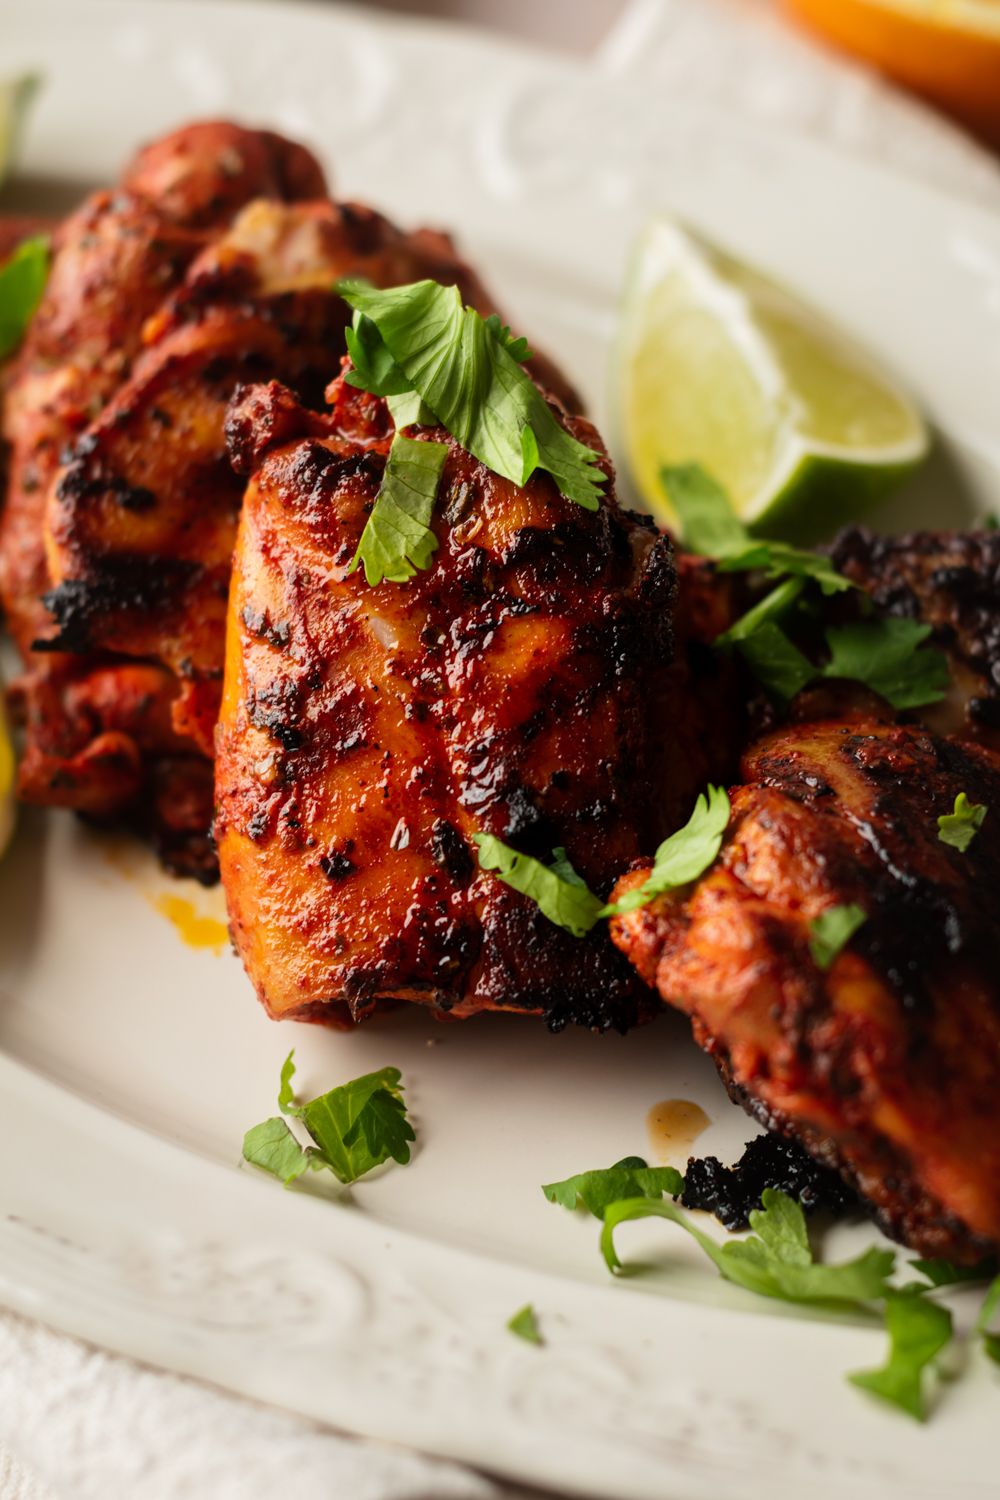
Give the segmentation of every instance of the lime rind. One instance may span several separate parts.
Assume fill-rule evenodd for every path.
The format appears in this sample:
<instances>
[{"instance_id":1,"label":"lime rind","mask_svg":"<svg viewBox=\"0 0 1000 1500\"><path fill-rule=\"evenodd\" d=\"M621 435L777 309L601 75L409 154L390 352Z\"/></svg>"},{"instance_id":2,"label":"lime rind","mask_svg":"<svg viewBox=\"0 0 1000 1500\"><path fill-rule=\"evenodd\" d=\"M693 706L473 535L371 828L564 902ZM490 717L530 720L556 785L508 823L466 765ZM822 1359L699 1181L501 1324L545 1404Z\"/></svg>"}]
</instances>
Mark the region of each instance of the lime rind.
<instances>
[{"instance_id":1,"label":"lime rind","mask_svg":"<svg viewBox=\"0 0 1000 1500\"><path fill-rule=\"evenodd\" d=\"M640 236L627 285L615 364L617 429L635 488L651 511L668 524L674 519L658 478L661 466L699 462L726 487L741 518L756 531L812 540L864 512L894 488L927 456L928 433L915 407L871 356L825 317L770 278L740 262L674 221L657 219Z\"/></svg>"}]
</instances>

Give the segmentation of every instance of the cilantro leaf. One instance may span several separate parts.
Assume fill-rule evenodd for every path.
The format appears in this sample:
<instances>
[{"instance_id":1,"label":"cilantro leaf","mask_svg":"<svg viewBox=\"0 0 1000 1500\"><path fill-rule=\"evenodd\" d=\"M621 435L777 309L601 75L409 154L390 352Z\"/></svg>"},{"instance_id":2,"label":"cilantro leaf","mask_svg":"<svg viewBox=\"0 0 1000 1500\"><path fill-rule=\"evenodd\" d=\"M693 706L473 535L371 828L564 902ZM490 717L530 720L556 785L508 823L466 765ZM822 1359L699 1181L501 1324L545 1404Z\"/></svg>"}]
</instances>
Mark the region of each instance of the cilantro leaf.
<instances>
[{"instance_id":1,"label":"cilantro leaf","mask_svg":"<svg viewBox=\"0 0 1000 1500\"><path fill-rule=\"evenodd\" d=\"M307 1170L330 1170L346 1186L390 1158L404 1165L410 1160L409 1142L416 1139L401 1097L401 1076L398 1069L388 1067L355 1079L301 1105L295 1101L292 1080L295 1070L292 1051L281 1068L278 1103L282 1113L300 1120L313 1144L302 1148L283 1119L274 1117L249 1130L244 1139L243 1158L278 1177L288 1186Z\"/></svg>"},{"instance_id":2,"label":"cilantro leaf","mask_svg":"<svg viewBox=\"0 0 1000 1500\"><path fill-rule=\"evenodd\" d=\"M272 1117L249 1130L244 1137L242 1152L244 1159L277 1177L287 1186L299 1178L312 1164L311 1154L298 1143L285 1120L280 1117Z\"/></svg>"},{"instance_id":3,"label":"cilantro leaf","mask_svg":"<svg viewBox=\"0 0 1000 1500\"><path fill-rule=\"evenodd\" d=\"M828 629L825 635L832 656L821 672L825 678L856 680L865 684L898 709L915 708L942 699L950 682L947 659L942 651L932 646L919 649L931 633L931 626L911 620L891 618L857 621Z\"/></svg>"},{"instance_id":4,"label":"cilantro leaf","mask_svg":"<svg viewBox=\"0 0 1000 1500\"><path fill-rule=\"evenodd\" d=\"M506 1325L507 1329L514 1334L527 1342L540 1346L544 1344L544 1340L540 1332L535 1311L533 1305L529 1303L524 1306L510 1318Z\"/></svg>"},{"instance_id":5,"label":"cilantro leaf","mask_svg":"<svg viewBox=\"0 0 1000 1500\"><path fill-rule=\"evenodd\" d=\"M816 670L808 659L793 643L779 626L772 621L766 621L744 638L737 640L738 650L761 685L776 699L787 704L816 678Z\"/></svg>"},{"instance_id":6,"label":"cilantro leaf","mask_svg":"<svg viewBox=\"0 0 1000 1500\"><path fill-rule=\"evenodd\" d=\"M447 445L407 438L397 432L391 445L381 486L348 570L349 575L363 563L367 584L374 586L385 580L395 583L405 582L419 569L427 569L438 543L430 524L442 470L448 451Z\"/></svg>"},{"instance_id":7,"label":"cilantro leaf","mask_svg":"<svg viewBox=\"0 0 1000 1500\"><path fill-rule=\"evenodd\" d=\"M677 513L680 521L679 538L687 550L706 557L717 558L733 555L741 551L751 542L750 533L734 512L726 492L713 476L698 462L660 467L660 478L667 497Z\"/></svg>"},{"instance_id":8,"label":"cilantro leaf","mask_svg":"<svg viewBox=\"0 0 1000 1500\"><path fill-rule=\"evenodd\" d=\"M957 1266L951 1262L943 1259L916 1259L909 1262L910 1266L921 1274L936 1289L964 1283L989 1280L989 1272L983 1265L971 1267Z\"/></svg>"},{"instance_id":9,"label":"cilantro leaf","mask_svg":"<svg viewBox=\"0 0 1000 1500\"><path fill-rule=\"evenodd\" d=\"M922 1422L927 1413L923 1378L926 1370L952 1337L952 1318L949 1311L916 1290L889 1291L885 1292L885 1322L890 1341L890 1351L885 1364L879 1369L851 1374L848 1378L854 1385L872 1392Z\"/></svg>"},{"instance_id":10,"label":"cilantro leaf","mask_svg":"<svg viewBox=\"0 0 1000 1500\"><path fill-rule=\"evenodd\" d=\"M868 1302L882 1297L895 1262L895 1252L871 1248L855 1259L835 1266L814 1262L801 1206L786 1194L768 1187L762 1194L763 1208L749 1213L753 1234L744 1239L733 1239L721 1245L697 1227L684 1211L668 1200L647 1197L624 1200L606 1207L600 1245L610 1271L617 1273L623 1268L614 1246L614 1230L623 1222L653 1216L670 1219L693 1237L724 1278L760 1295L796 1302Z\"/></svg>"},{"instance_id":11,"label":"cilantro leaf","mask_svg":"<svg viewBox=\"0 0 1000 1500\"><path fill-rule=\"evenodd\" d=\"M519 485L525 484L536 467L549 471L565 497L590 510L597 510L606 477L595 452L567 433L520 362L521 343L462 303L458 289L427 280L381 291L356 280L342 280L336 288L346 301L374 323L392 360L449 433L488 468ZM387 378L380 365L382 384Z\"/></svg>"},{"instance_id":12,"label":"cilantro leaf","mask_svg":"<svg viewBox=\"0 0 1000 1500\"><path fill-rule=\"evenodd\" d=\"M966 852L986 818L988 807L984 804L978 804L970 802L965 792L960 792L955 800L953 813L940 815L937 820L940 841L962 852Z\"/></svg>"},{"instance_id":13,"label":"cilantro leaf","mask_svg":"<svg viewBox=\"0 0 1000 1500\"><path fill-rule=\"evenodd\" d=\"M698 878L713 863L719 852L730 815L729 796L723 788L709 785L706 794L699 795L688 823L661 843L655 854L653 868L642 885L628 892L617 901L602 908L599 914L607 916L627 913L649 902L655 896L688 884Z\"/></svg>"},{"instance_id":14,"label":"cilantro leaf","mask_svg":"<svg viewBox=\"0 0 1000 1500\"><path fill-rule=\"evenodd\" d=\"M684 1178L674 1167L649 1167L642 1157L626 1157L607 1169L595 1169L541 1187L547 1201L571 1210L582 1207L595 1217L602 1218L608 1206L624 1199L668 1195L677 1198L683 1190Z\"/></svg>"},{"instance_id":15,"label":"cilantro leaf","mask_svg":"<svg viewBox=\"0 0 1000 1500\"><path fill-rule=\"evenodd\" d=\"M521 363L533 357L533 352L530 348L525 337L515 337L508 325L502 324L498 315L494 313L488 316L485 321L487 327L493 335L508 351L515 360Z\"/></svg>"},{"instance_id":16,"label":"cilantro leaf","mask_svg":"<svg viewBox=\"0 0 1000 1500\"><path fill-rule=\"evenodd\" d=\"M557 850L554 864L549 867L532 857L514 850L492 835L477 832L472 838L477 847L479 863L483 870L494 874L505 884L534 901L544 916L576 937L583 937L592 929L601 914L602 905L567 862L564 850Z\"/></svg>"},{"instance_id":17,"label":"cilantro leaf","mask_svg":"<svg viewBox=\"0 0 1000 1500\"><path fill-rule=\"evenodd\" d=\"M755 538L735 514L724 490L699 463L660 468L661 481L680 518L683 543L689 550L716 560L721 572L763 570L767 576L775 579L795 576L816 581L826 595L854 588L851 582L836 570L828 557L783 543Z\"/></svg>"},{"instance_id":18,"label":"cilantro leaf","mask_svg":"<svg viewBox=\"0 0 1000 1500\"><path fill-rule=\"evenodd\" d=\"M855 903L830 906L809 923L809 942L810 952L816 965L823 971L828 970L852 936L867 921L867 914L864 909Z\"/></svg>"},{"instance_id":19,"label":"cilantro leaf","mask_svg":"<svg viewBox=\"0 0 1000 1500\"><path fill-rule=\"evenodd\" d=\"M38 236L23 240L0 267L0 359L5 358L16 349L41 300L48 275L49 263L49 246L46 236Z\"/></svg>"},{"instance_id":20,"label":"cilantro leaf","mask_svg":"<svg viewBox=\"0 0 1000 1500\"><path fill-rule=\"evenodd\" d=\"M396 396L412 391L412 386L406 375L399 367L386 347L375 324L361 313L356 311L350 327L345 330L345 339L354 369L347 372L344 378L348 384L382 397Z\"/></svg>"},{"instance_id":21,"label":"cilantro leaf","mask_svg":"<svg viewBox=\"0 0 1000 1500\"><path fill-rule=\"evenodd\" d=\"M918 707L943 698L949 682L948 662L944 653L934 646L921 647L932 627L903 619L862 620L830 628L824 633L831 657L823 667L815 667L774 621L795 600L794 581L789 579L719 638L716 645L735 644L763 686L776 697L787 701L812 682L823 679L849 679L865 684L899 709Z\"/></svg>"},{"instance_id":22,"label":"cilantro leaf","mask_svg":"<svg viewBox=\"0 0 1000 1500\"><path fill-rule=\"evenodd\" d=\"M982 1337L984 1349L990 1359L1000 1364L1000 1333L990 1331L989 1325L1000 1308L1000 1277L996 1277L988 1290L975 1324L975 1331Z\"/></svg>"}]
</instances>

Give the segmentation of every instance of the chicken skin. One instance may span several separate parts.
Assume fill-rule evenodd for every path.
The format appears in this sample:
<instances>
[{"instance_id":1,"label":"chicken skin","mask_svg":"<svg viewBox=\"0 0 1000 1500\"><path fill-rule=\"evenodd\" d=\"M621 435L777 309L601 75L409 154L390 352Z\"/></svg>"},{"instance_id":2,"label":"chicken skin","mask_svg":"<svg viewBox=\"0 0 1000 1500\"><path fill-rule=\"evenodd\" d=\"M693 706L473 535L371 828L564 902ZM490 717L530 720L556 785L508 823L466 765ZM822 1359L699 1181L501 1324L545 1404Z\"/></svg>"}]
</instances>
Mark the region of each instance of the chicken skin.
<instances>
[{"instance_id":1,"label":"chicken skin","mask_svg":"<svg viewBox=\"0 0 1000 1500\"><path fill-rule=\"evenodd\" d=\"M493 1008L542 1014L553 1029L572 1021L601 1030L631 1026L650 1005L645 990L601 930L579 941L547 920L533 902L479 869L472 835L489 831L548 863L559 846L594 889L608 891L616 872L658 841L670 812L663 788L669 622L675 580L669 541L617 508L610 485L595 513L574 504L539 470L522 489L484 468L439 428L410 428L410 433L448 445L434 521L438 545L430 566L405 582L370 585L349 567L380 485L393 428L385 403L340 380L331 387L332 414L319 419L274 385L244 392L229 414L231 449L237 467L251 473L240 524L230 602L224 701L218 734L216 835L235 944L269 1014L347 1026L389 1003L409 999L456 1018ZM606 456L591 425L553 406L565 428Z\"/></svg>"}]
</instances>

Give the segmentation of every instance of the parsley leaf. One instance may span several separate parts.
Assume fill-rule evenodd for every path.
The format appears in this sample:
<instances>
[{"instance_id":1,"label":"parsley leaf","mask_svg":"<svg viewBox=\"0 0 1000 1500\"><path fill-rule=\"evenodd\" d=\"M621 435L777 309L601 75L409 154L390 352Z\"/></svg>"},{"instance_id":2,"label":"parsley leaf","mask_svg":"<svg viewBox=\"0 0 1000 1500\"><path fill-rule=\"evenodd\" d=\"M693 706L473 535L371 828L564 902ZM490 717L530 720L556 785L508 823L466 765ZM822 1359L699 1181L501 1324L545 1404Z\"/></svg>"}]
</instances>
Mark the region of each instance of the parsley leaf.
<instances>
[{"instance_id":1,"label":"parsley leaf","mask_svg":"<svg viewBox=\"0 0 1000 1500\"><path fill-rule=\"evenodd\" d=\"M1000 1364L1000 1333L990 1331L988 1326L1000 1307L1000 1277L996 1277L988 1290L975 1324L975 1330L982 1338L985 1351L991 1360Z\"/></svg>"},{"instance_id":2,"label":"parsley leaf","mask_svg":"<svg viewBox=\"0 0 1000 1500\"><path fill-rule=\"evenodd\" d=\"M864 909L855 903L830 906L809 923L809 942L810 952L816 965L823 971L828 970L852 936L867 921L867 914Z\"/></svg>"},{"instance_id":3,"label":"parsley leaf","mask_svg":"<svg viewBox=\"0 0 1000 1500\"><path fill-rule=\"evenodd\" d=\"M0 267L0 359L5 358L16 349L43 296L49 268L49 247L47 237L37 236L22 241Z\"/></svg>"},{"instance_id":4,"label":"parsley leaf","mask_svg":"<svg viewBox=\"0 0 1000 1500\"><path fill-rule=\"evenodd\" d=\"M646 904L655 896L688 884L698 878L713 863L719 852L730 815L729 796L723 788L709 785L706 794L699 795L688 823L661 843L655 854L653 868L642 885L628 892L617 901L602 908L599 914L607 916L626 913Z\"/></svg>"},{"instance_id":5,"label":"parsley leaf","mask_svg":"<svg viewBox=\"0 0 1000 1500\"><path fill-rule=\"evenodd\" d=\"M540 1346L544 1344L544 1340L539 1330L537 1318L533 1305L529 1303L516 1312L508 1321L506 1326L509 1331L527 1342Z\"/></svg>"},{"instance_id":6,"label":"parsley leaf","mask_svg":"<svg viewBox=\"0 0 1000 1500\"><path fill-rule=\"evenodd\" d=\"M853 584L835 569L828 557L786 544L755 538L735 514L724 490L699 463L660 468L661 481L680 518L683 544L691 551L715 559L722 572L762 570L770 578L784 578L790 575L815 580L826 595L851 589Z\"/></svg>"},{"instance_id":7,"label":"parsley leaf","mask_svg":"<svg viewBox=\"0 0 1000 1500\"><path fill-rule=\"evenodd\" d=\"M649 1167L642 1157L625 1157L608 1169L595 1169L541 1187L547 1201L571 1210L581 1207L600 1220L609 1206L623 1199L669 1195L676 1198L684 1189L684 1177L673 1167Z\"/></svg>"},{"instance_id":8,"label":"parsley leaf","mask_svg":"<svg viewBox=\"0 0 1000 1500\"><path fill-rule=\"evenodd\" d=\"M952 1262L942 1259L917 1259L909 1262L910 1266L921 1274L936 1289L969 1282L989 1280L989 1273L982 1265L972 1267L956 1266Z\"/></svg>"},{"instance_id":9,"label":"parsley leaf","mask_svg":"<svg viewBox=\"0 0 1000 1500\"><path fill-rule=\"evenodd\" d=\"M350 278L336 284L339 294L374 324L391 360L450 434L489 469L522 486L537 467L549 471L565 496L589 510L598 510L600 492L607 479L595 452L567 433L518 359L524 357L523 340L513 340L508 331L462 304L458 289L427 280L382 291ZM381 387L397 377L365 347L365 371L373 371ZM365 375L357 371L351 383L368 388ZM363 342L358 329L354 330L354 343Z\"/></svg>"},{"instance_id":10,"label":"parsley leaf","mask_svg":"<svg viewBox=\"0 0 1000 1500\"><path fill-rule=\"evenodd\" d=\"M278 1103L282 1113L300 1120L313 1144L302 1148L283 1119L276 1116L249 1130L243 1140L243 1158L280 1178L287 1186L308 1170L328 1169L343 1183L348 1185L390 1158L404 1165L410 1160L409 1142L416 1139L402 1100L400 1070L389 1067L361 1077L302 1104L296 1102L293 1091L294 1053L290 1053L282 1067Z\"/></svg>"},{"instance_id":11,"label":"parsley leaf","mask_svg":"<svg viewBox=\"0 0 1000 1500\"><path fill-rule=\"evenodd\" d=\"M982 825L988 812L987 805L970 802L965 792L961 792L956 796L953 813L940 815L937 820L940 841L962 852L966 852Z\"/></svg>"},{"instance_id":12,"label":"parsley leaf","mask_svg":"<svg viewBox=\"0 0 1000 1500\"><path fill-rule=\"evenodd\" d=\"M865 684L898 709L915 708L942 699L948 687L949 675L947 657L936 647L919 648L931 633L931 626L911 620L891 618L858 621L828 629L825 636L832 656L821 672L826 678L855 680Z\"/></svg>"},{"instance_id":13,"label":"parsley leaf","mask_svg":"<svg viewBox=\"0 0 1000 1500\"><path fill-rule=\"evenodd\" d=\"M670 1219L693 1237L724 1278L760 1295L796 1302L868 1302L882 1297L895 1262L894 1252L871 1248L855 1259L838 1265L817 1264L812 1257L802 1207L785 1193L767 1187L762 1194L763 1209L750 1211L751 1236L720 1244L699 1229L679 1207L663 1199L645 1197L624 1200L606 1207L600 1245L608 1268L618 1274L623 1267L614 1247L614 1230L623 1222L653 1216Z\"/></svg>"},{"instance_id":14,"label":"parsley leaf","mask_svg":"<svg viewBox=\"0 0 1000 1500\"><path fill-rule=\"evenodd\" d=\"M345 332L347 348L354 367L345 377L347 383L377 396L388 397L411 392L413 388L408 378L396 363L383 341L375 324L361 313L355 311L351 325Z\"/></svg>"},{"instance_id":15,"label":"parsley leaf","mask_svg":"<svg viewBox=\"0 0 1000 1500\"><path fill-rule=\"evenodd\" d=\"M430 524L442 470L448 451L448 445L407 438L397 432L391 445L381 486L348 570L349 575L363 563L367 584L374 586L385 580L395 583L406 582L419 569L427 569L438 543Z\"/></svg>"},{"instance_id":16,"label":"parsley leaf","mask_svg":"<svg viewBox=\"0 0 1000 1500\"><path fill-rule=\"evenodd\" d=\"M588 888L566 859L565 850L556 850L553 866L547 866L534 858L514 850L492 835L477 833L473 835L481 868L496 875L503 883L533 900L547 919L578 937L584 937L595 924L602 912L601 902Z\"/></svg>"},{"instance_id":17,"label":"parsley leaf","mask_svg":"<svg viewBox=\"0 0 1000 1500\"><path fill-rule=\"evenodd\" d=\"M898 1291L888 1290L885 1294L885 1322L890 1341L890 1351L885 1364L877 1370L854 1373L848 1377L852 1384L872 1392L921 1421L927 1415L923 1376L930 1364L951 1339L953 1326L950 1312L918 1291L908 1290Z\"/></svg>"}]
</instances>

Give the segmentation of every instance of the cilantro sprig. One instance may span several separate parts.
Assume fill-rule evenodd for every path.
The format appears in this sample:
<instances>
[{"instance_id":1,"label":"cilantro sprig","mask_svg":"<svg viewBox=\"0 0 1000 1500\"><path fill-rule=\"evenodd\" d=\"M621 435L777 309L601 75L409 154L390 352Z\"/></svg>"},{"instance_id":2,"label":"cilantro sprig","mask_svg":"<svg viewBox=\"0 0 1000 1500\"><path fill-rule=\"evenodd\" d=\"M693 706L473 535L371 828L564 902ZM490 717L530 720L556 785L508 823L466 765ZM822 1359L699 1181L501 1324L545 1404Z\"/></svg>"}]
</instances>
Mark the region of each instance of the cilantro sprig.
<instances>
[{"instance_id":1,"label":"cilantro sprig","mask_svg":"<svg viewBox=\"0 0 1000 1500\"><path fill-rule=\"evenodd\" d=\"M812 920L809 927L809 944L811 955L817 966L824 971L828 970L854 934L867 920L865 909L855 903L830 906Z\"/></svg>"},{"instance_id":2,"label":"cilantro sprig","mask_svg":"<svg viewBox=\"0 0 1000 1500\"><path fill-rule=\"evenodd\" d=\"M641 1197L650 1198L666 1195L677 1198L684 1189L684 1177L673 1167L650 1167L642 1157L632 1156L621 1159L610 1168L590 1170L541 1187L547 1201L569 1210L584 1209L596 1218L602 1219L608 1207L622 1200Z\"/></svg>"},{"instance_id":3,"label":"cilantro sprig","mask_svg":"<svg viewBox=\"0 0 1000 1500\"><path fill-rule=\"evenodd\" d=\"M506 885L533 900L546 918L580 939L593 928L602 911L602 905L568 861L565 849L555 849L553 864L548 866L533 857L516 851L494 836L478 832L473 835L481 868L493 874Z\"/></svg>"},{"instance_id":4,"label":"cilantro sprig","mask_svg":"<svg viewBox=\"0 0 1000 1500\"><path fill-rule=\"evenodd\" d=\"M925 706L944 697L950 680L946 655L939 648L925 644L931 633L931 626L907 619L866 619L828 628L824 634L830 657L821 665L813 664L775 621L772 611L752 628L727 632L727 641L734 643L764 688L780 701L787 701L813 682L828 680L849 680L864 684L899 710Z\"/></svg>"},{"instance_id":5,"label":"cilantro sprig","mask_svg":"<svg viewBox=\"0 0 1000 1500\"><path fill-rule=\"evenodd\" d=\"M653 868L641 886L627 892L617 901L602 908L600 915L608 916L625 914L646 904L656 896L684 886L699 878L711 865L718 855L730 815L730 804L727 792L722 788L710 785L706 793L700 794L687 824L663 841L656 850Z\"/></svg>"},{"instance_id":6,"label":"cilantro sprig","mask_svg":"<svg viewBox=\"0 0 1000 1500\"><path fill-rule=\"evenodd\" d=\"M350 330L349 349L356 367L346 378L353 384L387 398L412 391L454 438L492 471L522 486L538 468L549 472L566 498L596 512L606 477L597 453L566 432L521 362L529 353L523 340L515 339L496 317L487 319L463 304L458 289L427 280L381 291L353 278L338 282L337 291L361 317Z\"/></svg>"},{"instance_id":7,"label":"cilantro sprig","mask_svg":"<svg viewBox=\"0 0 1000 1500\"><path fill-rule=\"evenodd\" d=\"M46 236L35 236L22 241L8 258L0 266L0 359L5 358L17 348L42 298L49 271L49 244Z\"/></svg>"},{"instance_id":8,"label":"cilantro sprig","mask_svg":"<svg viewBox=\"0 0 1000 1500\"><path fill-rule=\"evenodd\" d=\"M939 840L947 845L965 853L981 828L989 810L986 804L972 803L964 791L957 795L952 812L938 817L937 822Z\"/></svg>"},{"instance_id":9,"label":"cilantro sprig","mask_svg":"<svg viewBox=\"0 0 1000 1500\"><path fill-rule=\"evenodd\" d=\"M885 1364L874 1370L851 1373L848 1378L852 1384L868 1391L897 1406L920 1422L926 1417L925 1373L952 1338L953 1324L951 1312L916 1289L885 1290L885 1326L891 1343Z\"/></svg>"},{"instance_id":10,"label":"cilantro sprig","mask_svg":"<svg viewBox=\"0 0 1000 1500\"><path fill-rule=\"evenodd\" d=\"M273 1117L247 1131L243 1145L243 1159L279 1178L288 1187L310 1170L327 1170L347 1186L390 1158L403 1165L410 1161L410 1144L416 1136L406 1114L399 1069L388 1067L360 1077L304 1103L297 1103L291 1083L295 1070L292 1051L281 1068L278 1102L282 1115L300 1121L312 1144L301 1146L283 1117Z\"/></svg>"},{"instance_id":11,"label":"cilantro sprig","mask_svg":"<svg viewBox=\"0 0 1000 1500\"><path fill-rule=\"evenodd\" d=\"M363 564L367 584L374 586L385 580L395 583L405 583L419 569L427 569L438 544L430 525L442 470L449 451L446 444L408 438L397 431L390 447L382 482L348 571L352 573Z\"/></svg>"},{"instance_id":12,"label":"cilantro sprig","mask_svg":"<svg viewBox=\"0 0 1000 1500\"><path fill-rule=\"evenodd\" d=\"M855 585L836 570L828 557L781 542L755 538L734 512L727 494L710 473L697 463L664 467L660 471L661 482L680 519L680 539L688 550L715 560L721 572L762 571L767 578L774 579L791 577L814 580L826 595L850 590Z\"/></svg>"}]
</instances>

